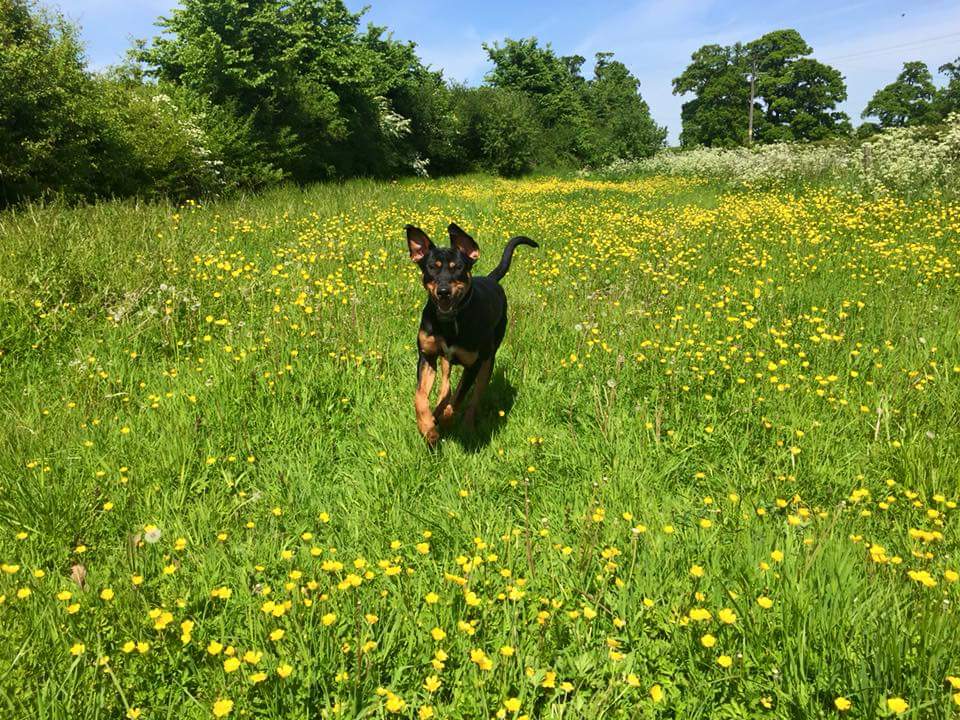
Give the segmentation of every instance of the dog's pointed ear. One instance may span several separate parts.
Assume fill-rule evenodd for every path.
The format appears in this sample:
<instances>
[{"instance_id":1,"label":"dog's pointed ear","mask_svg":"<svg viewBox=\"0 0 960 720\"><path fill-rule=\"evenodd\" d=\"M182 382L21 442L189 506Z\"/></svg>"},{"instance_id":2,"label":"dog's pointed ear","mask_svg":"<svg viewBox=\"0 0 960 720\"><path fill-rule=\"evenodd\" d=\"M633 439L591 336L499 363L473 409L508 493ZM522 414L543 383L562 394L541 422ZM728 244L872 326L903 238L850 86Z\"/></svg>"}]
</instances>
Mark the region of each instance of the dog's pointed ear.
<instances>
[{"instance_id":1,"label":"dog's pointed ear","mask_svg":"<svg viewBox=\"0 0 960 720\"><path fill-rule=\"evenodd\" d=\"M432 247L432 242L423 230L412 225L407 224L405 228L409 253L412 261L419 264L427 255Z\"/></svg>"},{"instance_id":2,"label":"dog's pointed ear","mask_svg":"<svg viewBox=\"0 0 960 720\"><path fill-rule=\"evenodd\" d=\"M451 223L448 228L451 245L472 262L475 262L479 256L479 246L471 236L454 223Z\"/></svg>"}]
</instances>

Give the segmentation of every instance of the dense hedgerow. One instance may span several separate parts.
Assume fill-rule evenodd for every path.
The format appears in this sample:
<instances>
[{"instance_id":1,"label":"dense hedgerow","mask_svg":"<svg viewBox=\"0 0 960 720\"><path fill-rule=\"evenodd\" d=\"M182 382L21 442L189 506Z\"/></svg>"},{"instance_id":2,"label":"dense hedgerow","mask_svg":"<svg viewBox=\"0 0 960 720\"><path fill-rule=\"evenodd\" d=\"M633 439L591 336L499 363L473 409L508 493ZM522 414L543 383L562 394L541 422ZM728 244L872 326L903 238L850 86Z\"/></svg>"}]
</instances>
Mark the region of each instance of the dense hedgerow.
<instances>
[{"instance_id":1,"label":"dense hedgerow","mask_svg":"<svg viewBox=\"0 0 960 720\"><path fill-rule=\"evenodd\" d=\"M56 194L72 200L131 196L185 199L259 189L285 181L304 183L332 178L451 174L482 170L513 176L548 167L572 167L650 155L662 145L667 131L653 123L634 76L608 53L598 53L592 78L581 75L582 57L575 63L530 39L487 49L495 67L489 85L477 88L452 85L420 61L413 44L396 41L381 27L360 28L361 14L350 12L341 0L272 0L250 3L239 0L188 0L159 21L162 33L150 42L138 42L124 66L103 74L88 71L75 28L58 15L24 0L0 1L0 204ZM551 82L525 83L531 64L547 70Z\"/></svg>"}]
</instances>

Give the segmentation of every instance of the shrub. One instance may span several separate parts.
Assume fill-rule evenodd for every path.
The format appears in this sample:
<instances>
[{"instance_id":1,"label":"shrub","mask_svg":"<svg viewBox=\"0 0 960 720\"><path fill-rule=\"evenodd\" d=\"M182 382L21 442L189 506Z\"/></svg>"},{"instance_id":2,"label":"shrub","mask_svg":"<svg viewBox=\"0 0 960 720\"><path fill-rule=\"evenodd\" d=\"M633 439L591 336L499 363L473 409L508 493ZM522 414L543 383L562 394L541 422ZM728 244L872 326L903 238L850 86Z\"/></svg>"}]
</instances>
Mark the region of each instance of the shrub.
<instances>
[{"instance_id":1,"label":"shrub","mask_svg":"<svg viewBox=\"0 0 960 720\"><path fill-rule=\"evenodd\" d=\"M960 190L960 113L952 113L941 126L893 128L877 133L861 145L781 143L745 148L698 148L682 152L664 151L648 159L637 161L618 160L595 173L603 176L622 177L640 174L658 174L711 177L744 184L764 184L791 181L845 180L873 193L906 193L942 189Z\"/></svg>"},{"instance_id":2,"label":"shrub","mask_svg":"<svg viewBox=\"0 0 960 720\"><path fill-rule=\"evenodd\" d=\"M933 187L948 188L960 186L960 111L950 115L936 133L932 133L930 128L918 127L902 127L892 128L876 135L868 142L863 145L863 161L859 169L863 181L872 189L905 192Z\"/></svg>"},{"instance_id":3,"label":"shrub","mask_svg":"<svg viewBox=\"0 0 960 720\"><path fill-rule=\"evenodd\" d=\"M85 195L91 194L96 186L91 158L99 140L92 81L85 70L81 47L74 29L59 16L41 11L25 0L0 0L0 203L8 203L20 198L38 196L49 190Z\"/></svg>"},{"instance_id":4,"label":"shrub","mask_svg":"<svg viewBox=\"0 0 960 720\"><path fill-rule=\"evenodd\" d=\"M213 163L218 174L218 186L223 193L238 190L257 190L277 184L286 179L285 173L269 161L262 142L257 138L253 125L254 115L242 117L231 104L215 105L207 98L197 95L182 87L163 85L163 90L177 106L190 115L189 122L201 130L203 138L202 145L207 151L209 161Z\"/></svg>"},{"instance_id":5,"label":"shrub","mask_svg":"<svg viewBox=\"0 0 960 720\"><path fill-rule=\"evenodd\" d=\"M780 181L790 179L824 178L847 173L853 157L841 146L821 146L802 144L774 143L747 148L698 148L682 152L661 152L651 158L634 162L618 161L604 169L602 173L623 176L639 172L659 174L714 177L726 180L749 183Z\"/></svg>"},{"instance_id":6,"label":"shrub","mask_svg":"<svg viewBox=\"0 0 960 720\"><path fill-rule=\"evenodd\" d=\"M457 115L461 128L462 140L469 163L473 168L485 170L509 177L514 177L530 171L538 162L537 148L541 146L540 137L542 130L537 121L533 104L527 95L518 91L502 88L483 87L474 89L459 88L457 94Z\"/></svg>"},{"instance_id":7,"label":"shrub","mask_svg":"<svg viewBox=\"0 0 960 720\"><path fill-rule=\"evenodd\" d=\"M222 162L213 158L205 140L205 134L192 116L161 88L143 85L132 85L104 78L98 82L104 151L96 158L102 179L99 194L121 196L135 195L168 197L177 200L209 194L224 187L221 175Z\"/></svg>"},{"instance_id":8,"label":"shrub","mask_svg":"<svg viewBox=\"0 0 960 720\"><path fill-rule=\"evenodd\" d=\"M264 160L257 144L251 140L250 120L238 120L228 107L217 107L176 87L143 84L133 68L124 67L99 77L87 72L75 29L59 15L49 13L23 0L0 0L0 204L55 194L71 199L139 195L184 199L236 187L256 187L280 180L280 174Z\"/></svg>"}]
</instances>

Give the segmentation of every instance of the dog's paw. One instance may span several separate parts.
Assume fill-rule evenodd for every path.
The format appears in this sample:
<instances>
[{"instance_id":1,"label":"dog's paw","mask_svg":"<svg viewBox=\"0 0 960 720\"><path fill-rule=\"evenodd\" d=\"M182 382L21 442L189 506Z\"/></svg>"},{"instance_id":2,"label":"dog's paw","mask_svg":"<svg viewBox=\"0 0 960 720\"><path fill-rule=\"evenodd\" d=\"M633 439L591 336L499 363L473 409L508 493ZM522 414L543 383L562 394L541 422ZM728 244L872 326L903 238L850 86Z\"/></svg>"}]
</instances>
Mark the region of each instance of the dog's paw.
<instances>
[{"instance_id":1,"label":"dog's paw","mask_svg":"<svg viewBox=\"0 0 960 720\"><path fill-rule=\"evenodd\" d=\"M443 409L438 411L436 415L437 422L439 422L442 427L447 427L452 424L455 414L454 408L448 404Z\"/></svg>"}]
</instances>

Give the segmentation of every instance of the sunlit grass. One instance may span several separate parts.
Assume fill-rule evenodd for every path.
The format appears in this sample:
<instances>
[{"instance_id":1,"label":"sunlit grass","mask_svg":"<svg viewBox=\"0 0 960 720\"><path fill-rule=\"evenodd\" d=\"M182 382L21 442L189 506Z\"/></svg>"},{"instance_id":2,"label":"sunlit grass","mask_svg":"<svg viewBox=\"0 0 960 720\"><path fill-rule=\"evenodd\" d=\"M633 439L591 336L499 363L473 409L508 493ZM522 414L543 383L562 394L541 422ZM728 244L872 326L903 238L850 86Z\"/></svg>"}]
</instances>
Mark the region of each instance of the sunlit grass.
<instances>
[{"instance_id":1,"label":"sunlit grass","mask_svg":"<svg viewBox=\"0 0 960 720\"><path fill-rule=\"evenodd\" d=\"M566 717L952 717L960 688L956 507L960 469L960 206L940 200L867 200L838 189L731 193L697 180L659 177L622 183L548 178L511 182L476 177L456 180L326 186L204 207L105 205L87 209L39 208L0 216L0 653L4 715L27 717ZM450 220L470 231L481 245L480 272L494 265L508 236L525 233L542 246L519 251L505 281L512 320L474 436L454 429L435 454L427 451L414 423L415 337L423 293L404 244L402 226L411 221L438 238Z\"/></svg>"}]
</instances>

